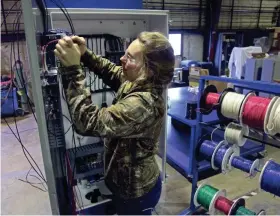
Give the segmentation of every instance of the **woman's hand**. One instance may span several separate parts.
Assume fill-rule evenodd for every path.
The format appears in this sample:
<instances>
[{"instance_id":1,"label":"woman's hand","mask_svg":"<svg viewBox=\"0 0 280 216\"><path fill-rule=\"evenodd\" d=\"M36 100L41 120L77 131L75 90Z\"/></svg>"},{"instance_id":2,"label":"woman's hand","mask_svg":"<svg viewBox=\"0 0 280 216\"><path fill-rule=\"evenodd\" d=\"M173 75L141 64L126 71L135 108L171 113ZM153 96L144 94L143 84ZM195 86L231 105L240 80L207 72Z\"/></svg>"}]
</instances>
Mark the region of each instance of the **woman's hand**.
<instances>
[{"instance_id":1,"label":"woman's hand","mask_svg":"<svg viewBox=\"0 0 280 216\"><path fill-rule=\"evenodd\" d=\"M83 37L75 36L69 37L67 36L62 39L71 47L72 46L73 46L74 43L78 44L78 45L80 49L81 55L84 55L85 51L86 53L87 48L85 39Z\"/></svg>"},{"instance_id":2,"label":"woman's hand","mask_svg":"<svg viewBox=\"0 0 280 216\"><path fill-rule=\"evenodd\" d=\"M63 65L67 67L70 66L76 65L80 65L81 53L80 49L78 44L71 42L73 43L69 45L65 40L66 39L60 39L56 45L56 49L54 51L55 55L59 58Z\"/></svg>"}]
</instances>

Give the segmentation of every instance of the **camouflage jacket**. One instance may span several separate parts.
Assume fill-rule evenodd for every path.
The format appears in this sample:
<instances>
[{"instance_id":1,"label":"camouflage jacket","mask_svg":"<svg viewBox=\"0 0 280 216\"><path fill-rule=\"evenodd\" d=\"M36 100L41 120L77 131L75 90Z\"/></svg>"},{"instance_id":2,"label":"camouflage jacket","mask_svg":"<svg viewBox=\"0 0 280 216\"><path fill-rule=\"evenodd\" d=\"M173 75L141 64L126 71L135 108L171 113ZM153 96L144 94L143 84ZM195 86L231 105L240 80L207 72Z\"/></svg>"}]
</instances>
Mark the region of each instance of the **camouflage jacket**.
<instances>
[{"instance_id":1,"label":"camouflage jacket","mask_svg":"<svg viewBox=\"0 0 280 216\"><path fill-rule=\"evenodd\" d=\"M73 66L61 69L63 85L66 92L66 96L75 127L78 132L85 135L100 136L104 138L105 152L105 179L108 186L113 192L126 199L140 197L149 191L155 184L159 176L159 170L155 158L158 149L159 137L162 126L165 107L162 95L163 86L158 85L154 85L147 81L137 84L124 80L122 68L105 59L98 56L88 50L82 57L82 63L101 78L105 84L112 88L117 93L112 105L107 108L99 108L91 99L91 95L90 91L86 86L86 81L84 73L81 66Z\"/></svg>"}]
</instances>

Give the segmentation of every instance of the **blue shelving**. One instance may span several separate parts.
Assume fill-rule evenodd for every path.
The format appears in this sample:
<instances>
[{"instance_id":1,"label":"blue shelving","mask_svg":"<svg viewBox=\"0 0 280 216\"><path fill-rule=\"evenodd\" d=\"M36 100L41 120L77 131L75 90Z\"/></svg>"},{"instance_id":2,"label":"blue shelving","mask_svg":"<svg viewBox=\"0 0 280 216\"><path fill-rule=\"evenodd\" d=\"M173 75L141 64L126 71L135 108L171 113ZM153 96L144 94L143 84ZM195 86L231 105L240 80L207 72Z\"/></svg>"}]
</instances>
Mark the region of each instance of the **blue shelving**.
<instances>
[{"instance_id":1,"label":"blue shelving","mask_svg":"<svg viewBox=\"0 0 280 216\"><path fill-rule=\"evenodd\" d=\"M197 159L195 156L195 151L196 145L198 141L201 136L203 128L208 127L199 123L206 121L205 117L200 113L198 113L194 124L192 121L192 125L195 125L195 134L193 139L190 140L190 149L188 153L190 154L189 161L189 165L193 166L188 169L188 170L192 179L192 189L191 196L190 207L181 212L181 214L192 214L198 209L194 204L194 195L197 187L198 177L199 168ZM199 83L199 99L202 94L205 87L206 81L210 80L214 80L223 82L232 83L235 87L247 89L258 92L263 92L272 94L276 95L280 95L280 85L275 83L271 83L259 81L250 81L233 79L229 78L225 78L210 76L201 76ZM251 154L260 151L264 150L264 145L260 145L250 141L247 141L245 147L241 151L242 153ZM263 138L265 139L265 134ZM199 101L198 106L199 108Z\"/></svg>"}]
</instances>

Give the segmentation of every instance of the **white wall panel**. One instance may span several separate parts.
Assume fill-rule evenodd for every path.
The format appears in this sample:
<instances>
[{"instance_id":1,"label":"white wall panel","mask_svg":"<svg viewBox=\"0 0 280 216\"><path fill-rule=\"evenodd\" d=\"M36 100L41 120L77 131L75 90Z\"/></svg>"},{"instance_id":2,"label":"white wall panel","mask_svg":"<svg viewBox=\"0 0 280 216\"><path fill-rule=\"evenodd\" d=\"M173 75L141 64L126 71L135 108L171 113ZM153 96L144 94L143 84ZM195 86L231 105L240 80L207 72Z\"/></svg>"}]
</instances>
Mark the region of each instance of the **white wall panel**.
<instances>
[{"instance_id":1,"label":"white wall panel","mask_svg":"<svg viewBox=\"0 0 280 216\"><path fill-rule=\"evenodd\" d=\"M203 57L203 37L202 35L194 34L183 34L183 57L185 57L189 60L193 60L202 61Z\"/></svg>"}]
</instances>

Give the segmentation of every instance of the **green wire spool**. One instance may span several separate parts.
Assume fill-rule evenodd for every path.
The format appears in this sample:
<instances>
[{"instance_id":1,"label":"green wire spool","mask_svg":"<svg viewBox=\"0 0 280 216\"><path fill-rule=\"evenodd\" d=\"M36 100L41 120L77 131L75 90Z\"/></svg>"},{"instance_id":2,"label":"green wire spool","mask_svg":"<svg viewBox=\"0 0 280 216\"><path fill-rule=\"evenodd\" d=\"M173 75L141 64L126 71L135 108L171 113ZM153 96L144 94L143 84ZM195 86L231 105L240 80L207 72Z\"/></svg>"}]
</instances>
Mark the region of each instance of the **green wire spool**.
<instances>
[{"instance_id":1,"label":"green wire spool","mask_svg":"<svg viewBox=\"0 0 280 216\"><path fill-rule=\"evenodd\" d=\"M240 206L237 210L235 215L256 215L256 213L242 206Z\"/></svg>"},{"instance_id":2,"label":"green wire spool","mask_svg":"<svg viewBox=\"0 0 280 216\"><path fill-rule=\"evenodd\" d=\"M211 186L204 183L202 183L197 189L195 194L194 197L194 203L196 207L201 206L206 210L208 211L210 215L214 215L218 214L218 213L214 206L215 206L215 203L218 197L221 196L225 197L226 195L226 191L224 190L219 190Z\"/></svg>"},{"instance_id":3,"label":"green wire spool","mask_svg":"<svg viewBox=\"0 0 280 216\"><path fill-rule=\"evenodd\" d=\"M215 195L218 191L219 190L209 185L204 185L198 192L197 200L199 204L201 204L205 209L209 210L209 208L210 204L213 199Z\"/></svg>"}]
</instances>

